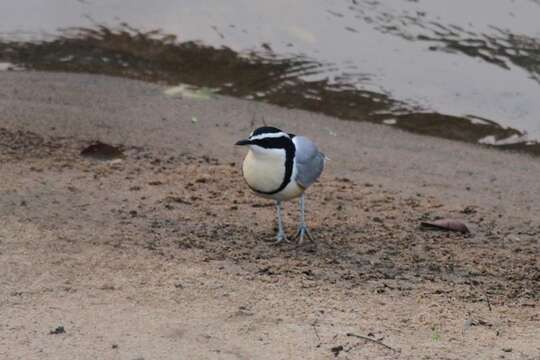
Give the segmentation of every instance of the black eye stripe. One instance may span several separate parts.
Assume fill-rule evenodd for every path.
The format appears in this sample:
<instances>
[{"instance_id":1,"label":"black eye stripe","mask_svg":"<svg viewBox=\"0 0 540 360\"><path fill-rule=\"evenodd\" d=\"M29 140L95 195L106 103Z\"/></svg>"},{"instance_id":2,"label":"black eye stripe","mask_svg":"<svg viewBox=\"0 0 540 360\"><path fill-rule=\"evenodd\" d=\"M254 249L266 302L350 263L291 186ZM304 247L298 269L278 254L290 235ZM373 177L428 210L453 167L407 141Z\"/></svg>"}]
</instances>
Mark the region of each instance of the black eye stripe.
<instances>
[{"instance_id":1,"label":"black eye stripe","mask_svg":"<svg viewBox=\"0 0 540 360\"><path fill-rule=\"evenodd\" d=\"M282 149L287 150L292 147L294 150L294 146L290 138L283 136L282 137L272 138L267 138L252 140L252 143L261 147L268 149Z\"/></svg>"}]
</instances>

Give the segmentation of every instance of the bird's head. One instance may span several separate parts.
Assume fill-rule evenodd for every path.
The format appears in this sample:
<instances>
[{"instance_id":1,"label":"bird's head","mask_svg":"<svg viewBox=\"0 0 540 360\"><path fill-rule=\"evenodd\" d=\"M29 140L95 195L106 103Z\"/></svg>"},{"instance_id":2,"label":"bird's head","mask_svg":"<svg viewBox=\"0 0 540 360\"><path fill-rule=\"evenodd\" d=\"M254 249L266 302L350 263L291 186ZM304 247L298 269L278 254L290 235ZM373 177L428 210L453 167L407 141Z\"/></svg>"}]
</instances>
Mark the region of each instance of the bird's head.
<instances>
[{"instance_id":1,"label":"bird's head","mask_svg":"<svg viewBox=\"0 0 540 360\"><path fill-rule=\"evenodd\" d=\"M257 154L264 154L281 153L292 146L294 146L292 140L294 136L274 127L265 126L258 128L251 133L248 138L239 141L234 145L239 145L241 146L248 145L253 152Z\"/></svg>"}]
</instances>

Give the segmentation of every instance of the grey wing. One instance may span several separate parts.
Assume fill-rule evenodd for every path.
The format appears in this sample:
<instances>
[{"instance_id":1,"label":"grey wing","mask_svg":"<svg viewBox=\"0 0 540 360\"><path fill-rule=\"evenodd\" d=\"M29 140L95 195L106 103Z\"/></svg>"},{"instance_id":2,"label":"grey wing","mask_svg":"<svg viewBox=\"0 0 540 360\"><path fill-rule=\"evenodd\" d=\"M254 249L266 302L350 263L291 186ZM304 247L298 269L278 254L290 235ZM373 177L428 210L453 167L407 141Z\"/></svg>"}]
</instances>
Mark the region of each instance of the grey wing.
<instances>
[{"instance_id":1,"label":"grey wing","mask_svg":"<svg viewBox=\"0 0 540 360\"><path fill-rule=\"evenodd\" d=\"M309 139L303 136L296 136L292 139L295 144L296 150L295 158L296 162L296 175L295 179L298 184L304 188L308 187L316 181L320 176L324 167L325 158L324 154L320 152L315 144Z\"/></svg>"}]
</instances>

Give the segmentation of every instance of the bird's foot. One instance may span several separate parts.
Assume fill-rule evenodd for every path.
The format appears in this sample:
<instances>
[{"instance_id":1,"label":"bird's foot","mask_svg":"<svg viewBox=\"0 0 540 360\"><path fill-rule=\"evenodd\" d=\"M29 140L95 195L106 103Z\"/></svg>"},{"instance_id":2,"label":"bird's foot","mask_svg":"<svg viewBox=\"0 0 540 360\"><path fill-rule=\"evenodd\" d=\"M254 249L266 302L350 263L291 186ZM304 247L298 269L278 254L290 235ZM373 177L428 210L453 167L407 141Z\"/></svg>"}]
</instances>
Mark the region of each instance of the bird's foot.
<instances>
[{"instance_id":1,"label":"bird's foot","mask_svg":"<svg viewBox=\"0 0 540 360\"><path fill-rule=\"evenodd\" d=\"M308 229L307 225L305 224L301 224L296 234L293 238L295 241L298 237L298 241L297 243L298 245L302 245L305 237L311 241L311 242L315 243L314 239Z\"/></svg>"},{"instance_id":2,"label":"bird's foot","mask_svg":"<svg viewBox=\"0 0 540 360\"><path fill-rule=\"evenodd\" d=\"M285 233L286 232L278 232L277 236L276 234L276 240L271 244L274 245L278 245L285 242L286 243L290 243L290 242Z\"/></svg>"}]
</instances>

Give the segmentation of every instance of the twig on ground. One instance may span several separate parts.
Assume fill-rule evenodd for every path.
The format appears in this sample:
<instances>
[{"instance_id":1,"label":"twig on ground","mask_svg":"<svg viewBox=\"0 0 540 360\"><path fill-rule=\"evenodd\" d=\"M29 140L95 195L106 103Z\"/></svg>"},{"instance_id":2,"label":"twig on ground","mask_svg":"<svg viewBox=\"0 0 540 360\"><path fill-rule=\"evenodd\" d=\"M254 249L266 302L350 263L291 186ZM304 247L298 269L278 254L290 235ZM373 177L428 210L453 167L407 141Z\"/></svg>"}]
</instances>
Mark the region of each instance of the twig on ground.
<instances>
[{"instance_id":1,"label":"twig on ground","mask_svg":"<svg viewBox=\"0 0 540 360\"><path fill-rule=\"evenodd\" d=\"M321 341L321 340L316 327L318 319L314 321L311 325L313 329L319 343L320 345Z\"/></svg>"},{"instance_id":2,"label":"twig on ground","mask_svg":"<svg viewBox=\"0 0 540 360\"><path fill-rule=\"evenodd\" d=\"M492 310L491 304L488 296L487 292L483 295L485 295L486 302L488 306L489 311L491 312Z\"/></svg>"},{"instance_id":3,"label":"twig on ground","mask_svg":"<svg viewBox=\"0 0 540 360\"><path fill-rule=\"evenodd\" d=\"M375 343L388 349L395 352L401 352L385 344L378 340L370 338L365 336L359 335L352 333L347 333L346 336L358 338L371 342Z\"/></svg>"}]
</instances>

